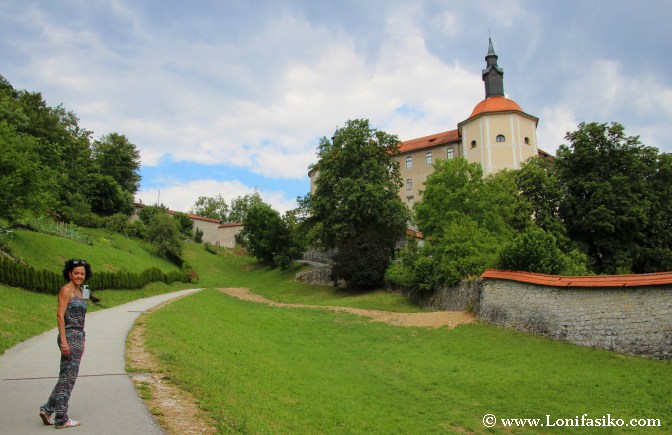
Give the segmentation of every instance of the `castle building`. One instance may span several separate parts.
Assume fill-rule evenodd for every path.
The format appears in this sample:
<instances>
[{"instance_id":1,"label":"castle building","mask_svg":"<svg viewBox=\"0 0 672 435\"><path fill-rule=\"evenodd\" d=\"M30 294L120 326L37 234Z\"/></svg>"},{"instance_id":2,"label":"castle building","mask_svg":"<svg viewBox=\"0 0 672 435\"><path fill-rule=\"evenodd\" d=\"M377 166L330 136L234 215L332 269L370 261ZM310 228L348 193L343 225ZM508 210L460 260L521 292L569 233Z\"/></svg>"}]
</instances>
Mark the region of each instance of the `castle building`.
<instances>
[{"instance_id":1,"label":"castle building","mask_svg":"<svg viewBox=\"0 0 672 435\"><path fill-rule=\"evenodd\" d=\"M482 167L485 175L504 169L518 169L522 163L531 157L538 155L549 156L538 148L536 132L539 119L527 113L514 101L505 97L503 81L504 71L497 63L498 58L490 38L486 57L486 67L482 71L482 78L485 88L485 99L476 105L467 119L459 123L455 129L401 142L399 146L399 152L393 156L399 164L404 183L398 195L411 208L414 203L420 200L424 182L434 169L433 164L436 160L462 157L471 162L478 162ZM311 181L311 193L314 193L317 170L309 174Z\"/></svg>"},{"instance_id":2,"label":"castle building","mask_svg":"<svg viewBox=\"0 0 672 435\"><path fill-rule=\"evenodd\" d=\"M477 104L467 119L459 123L456 129L402 142L399 147L399 153L393 157L399 162L404 184L400 191L400 198L410 206L420 200L424 182L433 171L433 163L438 159L450 159L463 156L467 161L480 163L485 175L504 169L517 169L524 161L533 156L547 154L538 149L536 132L538 118L527 113L514 101L505 97L503 81L504 71L497 63L498 58L490 38L486 58L486 68L481 71L485 89L485 99Z\"/></svg>"}]
</instances>

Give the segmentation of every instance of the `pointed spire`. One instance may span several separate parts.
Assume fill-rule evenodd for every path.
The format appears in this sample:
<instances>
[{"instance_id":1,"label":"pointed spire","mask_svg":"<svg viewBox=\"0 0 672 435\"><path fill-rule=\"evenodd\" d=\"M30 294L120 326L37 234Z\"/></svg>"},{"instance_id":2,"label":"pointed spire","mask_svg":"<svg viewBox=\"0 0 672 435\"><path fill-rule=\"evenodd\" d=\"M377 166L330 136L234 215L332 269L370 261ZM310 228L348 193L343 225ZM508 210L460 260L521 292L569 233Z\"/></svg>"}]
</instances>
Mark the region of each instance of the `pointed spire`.
<instances>
[{"instance_id":1,"label":"pointed spire","mask_svg":"<svg viewBox=\"0 0 672 435\"><path fill-rule=\"evenodd\" d=\"M482 70L482 76L485 86L486 99L492 96L504 96L503 79L504 71L497 63L498 57L495 52L491 37L489 37L488 52L485 58L486 62L486 68Z\"/></svg>"},{"instance_id":2,"label":"pointed spire","mask_svg":"<svg viewBox=\"0 0 672 435\"><path fill-rule=\"evenodd\" d=\"M489 41L488 52L487 56L496 56L496 55L492 42L491 38L489 36Z\"/></svg>"}]
</instances>

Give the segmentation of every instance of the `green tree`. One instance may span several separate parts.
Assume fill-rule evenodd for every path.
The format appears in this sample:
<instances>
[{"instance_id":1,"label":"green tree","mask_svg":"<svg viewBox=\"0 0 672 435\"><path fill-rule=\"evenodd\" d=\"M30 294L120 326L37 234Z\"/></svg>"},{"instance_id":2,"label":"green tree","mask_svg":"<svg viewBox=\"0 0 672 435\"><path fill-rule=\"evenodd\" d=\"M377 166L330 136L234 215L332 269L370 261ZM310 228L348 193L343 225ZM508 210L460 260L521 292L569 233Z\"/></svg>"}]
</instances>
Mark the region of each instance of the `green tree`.
<instances>
[{"instance_id":1,"label":"green tree","mask_svg":"<svg viewBox=\"0 0 672 435\"><path fill-rule=\"evenodd\" d=\"M318 162L310 168L319 173L315 185L316 189L310 200L310 212L312 223L311 240L324 248L343 251L343 255L337 255L333 278L350 280L349 284L360 287L372 287L380 284L396 243L403 236L411 214L397 195L402 183L398 163L391 157L397 150L399 139L395 136L372 128L367 119L348 120L344 127L338 130L331 141L325 137L321 139L318 151ZM364 277L357 269L369 268L376 273ZM345 251L353 255L346 260Z\"/></svg>"},{"instance_id":2,"label":"green tree","mask_svg":"<svg viewBox=\"0 0 672 435\"><path fill-rule=\"evenodd\" d=\"M219 194L213 197L200 196L196 201L190 211L192 214L219 220L223 222L228 222L229 209L228 205L222 196Z\"/></svg>"},{"instance_id":3,"label":"green tree","mask_svg":"<svg viewBox=\"0 0 672 435\"><path fill-rule=\"evenodd\" d=\"M671 245L669 217L662 216L659 210L669 210L670 184L669 158L658 154L657 149L642 145L637 136L626 136L624 126L617 124L581 123L577 131L566 134L569 145L563 145L559 148L555 162L559 179L565 191L559 212L567 228L567 235L588 254L593 271L597 273L611 273L652 271L671 266L669 251ZM655 257L668 253L661 261L655 261Z\"/></svg>"},{"instance_id":4,"label":"green tree","mask_svg":"<svg viewBox=\"0 0 672 435\"><path fill-rule=\"evenodd\" d=\"M133 209L133 197L131 193L123 189L111 176L98 173L93 173L89 175L89 179L87 184L88 194L87 198L91 205L92 211L100 215L109 216L119 213L130 215Z\"/></svg>"},{"instance_id":5,"label":"green tree","mask_svg":"<svg viewBox=\"0 0 672 435\"><path fill-rule=\"evenodd\" d=\"M164 214L168 212L168 208L163 204L159 205L142 207L139 212L138 215L141 221L147 226L149 226L154 218L156 216L160 214Z\"/></svg>"},{"instance_id":6,"label":"green tree","mask_svg":"<svg viewBox=\"0 0 672 435\"><path fill-rule=\"evenodd\" d=\"M178 225L178 228L181 234L187 237L192 237L193 226L193 222L190 217L183 213L174 213L173 217L176 221Z\"/></svg>"},{"instance_id":7,"label":"green tree","mask_svg":"<svg viewBox=\"0 0 672 435\"><path fill-rule=\"evenodd\" d=\"M584 276L587 272L584 255L578 262L560 250L554 236L540 228L532 226L525 231L517 235L514 240L504 247L499 255L497 267L506 270L518 270L548 274L570 275L575 274Z\"/></svg>"},{"instance_id":8,"label":"green tree","mask_svg":"<svg viewBox=\"0 0 672 435\"><path fill-rule=\"evenodd\" d=\"M246 211L241 234L246 240L248 252L255 258L264 263L285 268L289 266L294 258L300 253L300 249L294 238L288 221L282 218L279 213L266 203L261 202L252 204Z\"/></svg>"},{"instance_id":9,"label":"green tree","mask_svg":"<svg viewBox=\"0 0 672 435\"><path fill-rule=\"evenodd\" d=\"M256 189L252 193L242 196L238 196L232 200L230 212L225 222L228 223L237 223L244 222L246 217L247 211L253 206L258 205L264 202Z\"/></svg>"},{"instance_id":10,"label":"green tree","mask_svg":"<svg viewBox=\"0 0 672 435\"><path fill-rule=\"evenodd\" d=\"M515 178L517 186L521 194L529 203L535 224L544 231L553 235L563 250L569 249L569 240L565 225L560 214L560 207L564 194L564 189L559 180L556 166L553 162L541 157L534 157L523 163L520 170L515 172Z\"/></svg>"},{"instance_id":11,"label":"green tree","mask_svg":"<svg viewBox=\"0 0 672 435\"><path fill-rule=\"evenodd\" d=\"M134 144L130 142L126 136L118 133L111 133L102 137L93 143L93 153L92 157L98 172L111 177L119 184L123 190L133 195L138 191L141 178L139 173L140 165L140 155Z\"/></svg>"},{"instance_id":12,"label":"green tree","mask_svg":"<svg viewBox=\"0 0 672 435\"><path fill-rule=\"evenodd\" d=\"M153 218L147 228L147 240L157 248L157 253L167 258L181 266L182 262L181 258L182 252L182 238L176 220L166 213L158 213Z\"/></svg>"},{"instance_id":13,"label":"green tree","mask_svg":"<svg viewBox=\"0 0 672 435\"><path fill-rule=\"evenodd\" d=\"M38 156L35 150L35 142L33 138L27 135L20 135L5 121L0 121L0 218L6 220L11 223L28 214L40 214L49 208L50 200L48 193L48 179L43 176Z\"/></svg>"},{"instance_id":14,"label":"green tree","mask_svg":"<svg viewBox=\"0 0 672 435\"><path fill-rule=\"evenodd\" d=\"M484 177L481 166L476 163L469 163L463 158L436 161L433 173L427 178L422 200L415 207L417 224L425 239L424 247L403 252L401 265L396 266L387 276L393 283L406 285L410 282L415 290L430 291L445 285L452 285L466 278L480 275L485 268L495 266L500 249L518 233L531 225L530 204L521 197L515 182L515 172L503 170L492 176Z\"/></svg>"}]
</instances>

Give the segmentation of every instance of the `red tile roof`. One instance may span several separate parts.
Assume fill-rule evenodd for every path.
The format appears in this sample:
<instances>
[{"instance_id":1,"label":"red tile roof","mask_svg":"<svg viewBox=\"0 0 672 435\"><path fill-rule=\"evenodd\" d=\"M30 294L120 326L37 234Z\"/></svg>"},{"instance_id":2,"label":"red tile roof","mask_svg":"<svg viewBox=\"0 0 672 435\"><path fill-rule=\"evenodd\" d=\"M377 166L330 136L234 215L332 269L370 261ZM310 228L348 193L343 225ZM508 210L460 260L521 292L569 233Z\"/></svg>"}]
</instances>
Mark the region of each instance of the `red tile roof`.
<instances>
[{"instance_id":1,"label":"red tile roof","mask_svg":"<svg viewBox=\"0 0 672 435\"><path fill-rule=\"evenodd\" d=\"M195 220L199 220L214 223L221 223L221 220L211 218L185 213L171 210L167 210L169 214L183 214L190 218Z\"/></svg>"},{"instance_id":2,"label":"red tile roof","mask_svg":"<svg viewBox=\"0 0 672 435\"><path fill-rule=\"evenodd\" d=\"M459 134L457 129L452 130L423 137L406 141L399 144L399 152L402 153L425 148L433 147L454 142L459 141Z\"/></svg>"},{"instance_id":3,"label":"red tile roof","mask_svg":"<svg viewBox=\"0 0 672 435\"><path fill-rule=\"evenodd\" d=\"M177 214L184 214L190 218L192 219L205 221L215 223L221 223L221 220L205 217L177 211L171 210L167 210L167 214L168 213L172 215ZM147 207L147 205L139 203L134 203L135 208L142 208Z\"/></svg>"},{"instance_id":4,"label":"red tile roof","mask_svg":"<svg viewBox=\"0 0 672 435\"><path fill-rule=\"evenodd\" d=\"M241 222L237 223L228 223L219 225L219 228L230 227L244 226L243 225L243 223L239 223Z\"/></svg>"},{"instance_id":5,"label":"red tile roof","mask_svg":"<svg viewBox=\"0 0 672 435\"><path fill-rule=\"evenodd\" d=\"M476 116L482 113L514 111L523 112L522 108L514 101L502 96L493 96L485 99L476 105L469 118Z\"/></svg>"},{"instance_id":6,"label":"red tile roof","mask_svg":"<svg viewBox=\"0 0 672 435\"><path fill-rule=\"evenodd\" d=\"M515 281L547 286L564 287L634 287L656 285L667 285L672 284L672 272L642 274L620 275L580 276L571 276L549 275L536 273L517 271L508 271L492 269L488 269L481 276L481 278L491 278Z\"/></svg>"}]
</instances>

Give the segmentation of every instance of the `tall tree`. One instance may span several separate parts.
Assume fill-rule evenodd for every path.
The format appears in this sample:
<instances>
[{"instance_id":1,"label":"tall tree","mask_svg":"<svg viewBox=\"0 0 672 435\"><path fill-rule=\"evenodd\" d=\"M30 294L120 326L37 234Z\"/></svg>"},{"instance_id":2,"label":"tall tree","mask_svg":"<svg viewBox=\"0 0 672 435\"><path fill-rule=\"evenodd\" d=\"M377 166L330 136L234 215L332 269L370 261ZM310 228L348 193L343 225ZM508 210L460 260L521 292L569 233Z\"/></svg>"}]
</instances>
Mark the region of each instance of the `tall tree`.
<instances>
[{"instance_id":1,"label":"tall tree","mask_svg":"<svg viewBox=\"0 0 672 435\"><path fill-rule=\"evenodd\" d=\"M512 240L516 232L531 225L528 203L521 198L514 182L514 173L505 171L484 178L480 164L467 162L464 158L438 160L434 165L434 172L427 178L422 200L415 207L418 226L425 238L425 246L414 255L405 254L403 265L397 267L404 269L415 287L422 290L431 290L444 285L451 285L469 276L478 276L485 268L493 266L502 247Z\"/></svg>"},{"instance_id":2,"label":"tall tree","mask_svg":"<svg viewBox=\"0 0 672 435\"><path fill-rule=\"evenodd\" d=\"M515 174L516 184L521 194L529 203L534 221L537 226L555 237L560 247L567 251L570 243L565 225L560 214L560 205L564 194L564 190L558 177L556 164L542 157L535 157L525 162Z\"/></svg>"},{"instance_id":3,"label":"tall tree","mask_svg":"<svg viewBox=\"0 0 672 435\"><path fill-rule=\"evenodd\" d=\"M192 214L219 220L224 222L228 222L229 207L224 198L219 193L213 197L200 196L196 201L190 211Z\"/></svg>"},{"instance_id":4,"label":"tall tree","mask_svg":"<svg viewBox=\"0 0 672 435\"><path fill-rule=\"evenodd\" d=\"M140 155L134 144L129 141L125 135L115 133L111 133L102 137L93 143L93 159L98 171L102 174L110 176L120 185L123 190L133 195L138 191L141 178L139 173L140 165Z\"/></svg>"},{"instance_id":5,"label":"tall tree","mask_svg":"<svg viewBox=\"0 0 672 435\"><path fill-rule=\"evenodd\" d=\"M311 239L324 248L348 253L347 259L337 253L334 279L344 279L354 286L369 287L380 284L396 243L403 236L411 214L397 195L403 183L398 164L391 156L397 151L399 141L396 136L374 129L366 119L346 121L344 128L339 128L330 142L325 136L321 139L318 151L318 162L310 168L317 171L316 189L310 200L310 212L313 225ZM369 269L377 272L369 276L362 276L361 271Z\"/></svg>"},{"instance_id":6,"label":"tall tree","mask_svg":"<svg viewBox=\"0 0 672 435\"><path fill-rule=\"evenodd\" d=\"M657 149L641 144L638 136L626 136L624 127L619 124L580 123L577 131L566 134L569 145L562 145L557 152L556 164L560 181L566 192L560 208L560 214L567 227L568 236L580 245L589 257L594 271L598 273L644 272L640 259L643 247L661 248L669 252L670 244L669 231L659 231L655 228L669 228L669 217L662 217L656 211L669 207L670 197L660 196L661 190L669 194L670 190L664 186L671 181L666 164L668 159L658 155ZM652 235L656 240L649 240Z\"/></svg>"},{"instance_id":7,"label":"tall tree","mask_svg":"<svg viewBox=\"0 0 672 435\"><path fill-rule=\"evenodd\" d=\"M256 189L252 193L242 196L238 196L232 200L230 212L226 221L229 223L237 223L244 222L248 211L252 206L263 204L264 202Z\"/></svg>"},{"instance_id":8,"label":"tall tree","mask_svg":"<svg viewBox=\"0 0 672 435\"><path fill-rule=\"evenodd\" d=\"M27 135L20 135L5 121L0 121L0 218L12 223L28 214L40 214L49 209L51 198L48 194L48 178L44 176L39 160L34 139Z\"/></svg>"}]
</instances>

